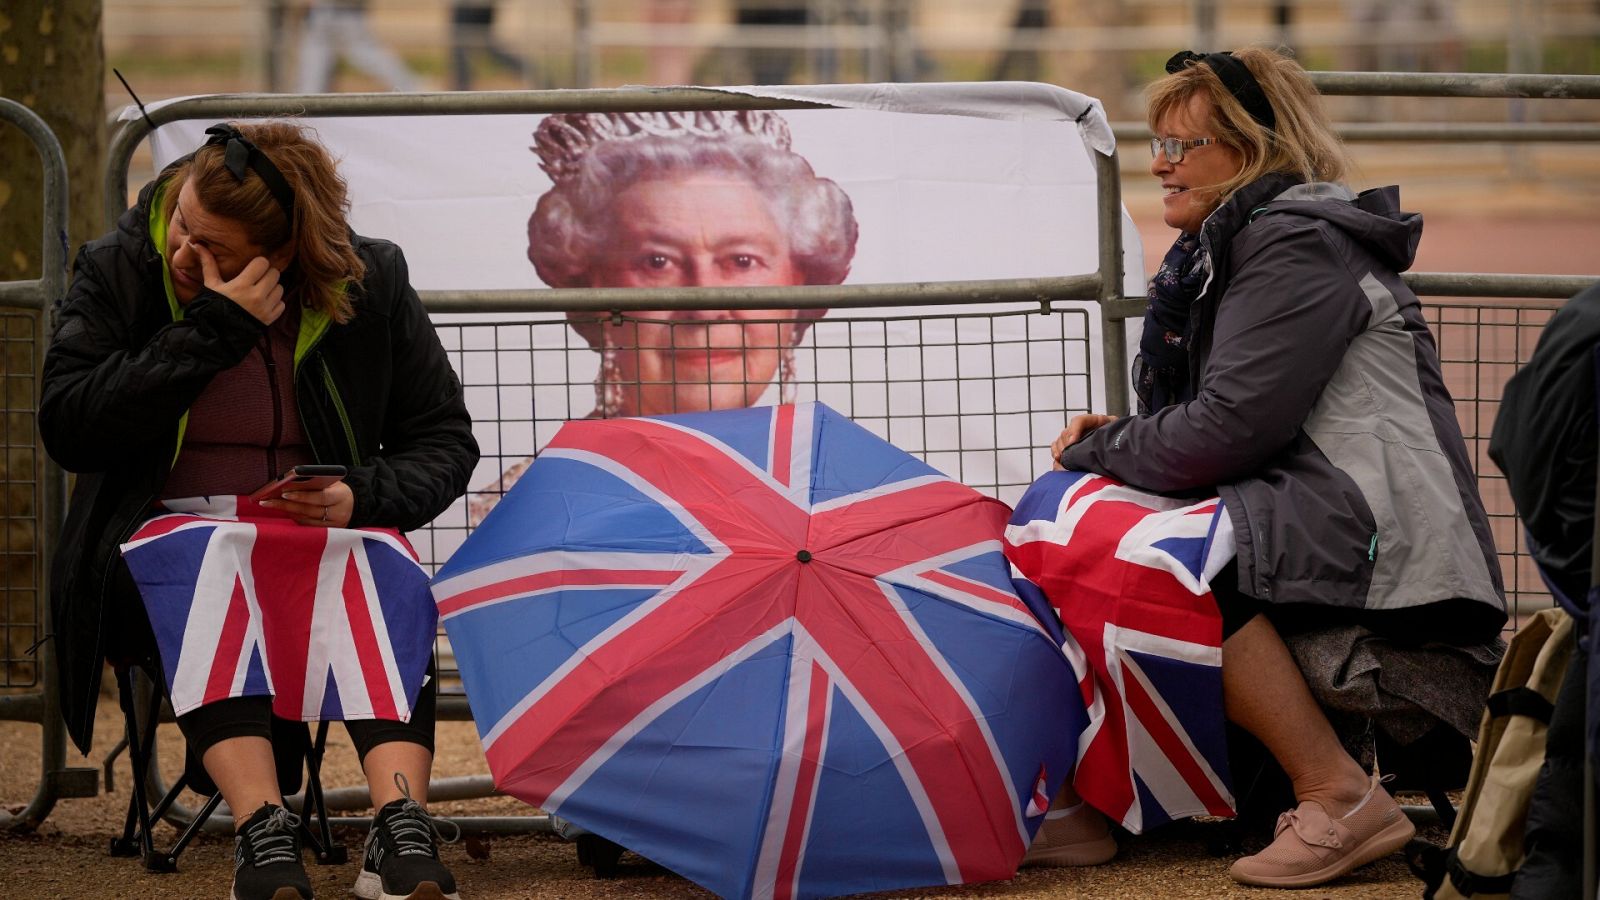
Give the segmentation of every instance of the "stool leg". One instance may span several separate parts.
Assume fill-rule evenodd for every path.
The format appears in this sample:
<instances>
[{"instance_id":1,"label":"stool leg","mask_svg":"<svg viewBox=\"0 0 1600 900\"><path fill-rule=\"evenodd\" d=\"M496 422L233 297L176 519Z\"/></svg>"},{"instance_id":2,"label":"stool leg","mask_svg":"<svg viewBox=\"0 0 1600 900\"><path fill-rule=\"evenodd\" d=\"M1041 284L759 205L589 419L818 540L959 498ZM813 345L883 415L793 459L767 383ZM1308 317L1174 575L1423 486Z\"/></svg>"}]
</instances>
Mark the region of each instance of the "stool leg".
<instances>
[{"instance_id":1,"label":"stool leg","mask_svg":"<svg viewBox=\"0 0 1600 900\"><path fill-rule=\"evenodd\" d=\"M221 803L222 795L219 791L210 796L195 817L179 836L173 846L165 854L151 854L145 861L146 869L153 872L168 873L176 871L178 858L189 843L200 831L208 819ZM181 778L163 801L167 806L183 788L184 782Z\"/></svg>"},{"instance_id":2,"label":"stool leg","mask_svg":"<svg viewBox=\"0 0 1600 900\"><path fill-rule=\"evenodd\" d=\"M300 812L302 820L301 828L307 844L311 847L319 864L326 865L342 865L348 861L347 849L334 843L320 777L320 767L324 754L329 723L323 721L318 723L316 738L307 752L306 761L307 784ZM318 826L315 834L310 827L310 819L313 812L317 818Z\"/></svg>"}]
</instances>

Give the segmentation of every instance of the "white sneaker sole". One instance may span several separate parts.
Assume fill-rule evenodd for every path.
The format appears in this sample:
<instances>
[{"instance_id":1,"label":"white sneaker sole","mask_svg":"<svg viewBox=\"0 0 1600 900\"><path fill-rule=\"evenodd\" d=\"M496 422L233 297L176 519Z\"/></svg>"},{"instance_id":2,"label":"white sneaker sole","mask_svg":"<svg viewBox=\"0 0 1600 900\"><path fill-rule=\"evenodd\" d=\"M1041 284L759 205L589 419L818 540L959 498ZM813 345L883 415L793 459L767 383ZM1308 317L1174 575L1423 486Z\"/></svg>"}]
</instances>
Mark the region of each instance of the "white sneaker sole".
<instances>
[{"instance_id":1,"label":"white sneaker sole","mask_svg":"<svg viewBox=\"0 0 1600 900\"><path fill-rule=\"evenodd\" d=\"M351 892L361 900L460 900L460 892L444 893L434 882L422 882L413 893L402 895L384 892L381 878L378 874L362 869Z\"/></svg>"}]
</instances>

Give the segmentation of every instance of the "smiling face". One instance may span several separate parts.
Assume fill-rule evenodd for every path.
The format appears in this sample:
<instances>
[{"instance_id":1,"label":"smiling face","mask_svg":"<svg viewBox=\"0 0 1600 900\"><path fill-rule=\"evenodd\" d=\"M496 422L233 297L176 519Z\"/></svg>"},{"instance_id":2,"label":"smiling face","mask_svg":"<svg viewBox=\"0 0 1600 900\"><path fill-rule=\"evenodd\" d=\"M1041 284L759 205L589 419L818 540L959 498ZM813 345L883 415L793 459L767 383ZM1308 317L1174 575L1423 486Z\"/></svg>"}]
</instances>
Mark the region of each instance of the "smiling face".
<instances>
[{"instance_id":1,"label":"smiling face","mask_svg":"<svg viewBox=\"0 0 1600 900\"><path fill-rule=\"evenodd\" d=\"M225 283L237 276L252 259L263 255L282 272L293 255L292 248L287 246L271 253L249 239L244 225L235 220L213 215L201 205L190 181L186 179L177 196L168 225L166 240L166 253L174 294L180 304L189 304L204 286L203 267L197 247L204 247L213 257L220 277Z\"/></svg>"},{"instance_id":2,"label":"smiling face","mask_svg":"<svg viewBox=\"0 0 1600 900\"><path fill-rule=\"evenodd\" d=\"M595 287L769 286L802 284L805 280L793 261L786 232L774 219L764 198L751 182L737 175L702 172L679 177L640 181L618 193L608 211L614 225L603 256L590 271L588 285ZM784 348L793 340L795 326L770 320L795 317L793 310L763 311L662 311L637 313L640 322L606 327L614 347L624 395L621 414L657 414L747 407L757 402L777 372Z\"/></svg>"},{"instance_id":3,"label":"smiling face","mask_svg":"<svg viewBox=\"0 0 1600 900\"><path fill-rule=\"evenodd\" d=\"M1151 173L1160 180L1164 192L1163 217L1165 224L1186 233L1197 233L1206 217L1220 205L1222 198L1214 188L1237 175L1243 169L1243 157L1236 149L1220 142L1186 149L1179 163L1171 163L1163 152L1156 155L1151 164ZM1193 139L1214 137L1213 110L1209 97L1202 93L1195 93L1184 106L1176 107L1157 123L1154 136L1161 138Z\"/></svg>"}]
</instances>

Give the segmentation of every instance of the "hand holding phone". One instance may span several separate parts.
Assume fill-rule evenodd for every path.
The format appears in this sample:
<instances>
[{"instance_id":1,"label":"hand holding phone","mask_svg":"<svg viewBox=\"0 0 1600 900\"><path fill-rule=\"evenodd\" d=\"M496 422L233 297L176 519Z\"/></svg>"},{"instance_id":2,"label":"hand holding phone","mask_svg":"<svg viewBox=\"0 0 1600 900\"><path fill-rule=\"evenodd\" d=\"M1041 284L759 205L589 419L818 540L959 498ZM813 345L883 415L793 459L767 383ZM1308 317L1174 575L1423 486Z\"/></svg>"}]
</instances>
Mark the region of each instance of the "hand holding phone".
<instances>
[{"instance_id":1,"label":"hand holding phone","mask_svg":"<svg viewBox=\"0 0 1600 900\"><path fill-rule=\"evenodd\" d=\"M343 465L299 465L258 489L249 496L257 502L264 500L280 499L285 491L307 491L324 489L342 480L348 472Z\"/></svg>"}]
</instances>

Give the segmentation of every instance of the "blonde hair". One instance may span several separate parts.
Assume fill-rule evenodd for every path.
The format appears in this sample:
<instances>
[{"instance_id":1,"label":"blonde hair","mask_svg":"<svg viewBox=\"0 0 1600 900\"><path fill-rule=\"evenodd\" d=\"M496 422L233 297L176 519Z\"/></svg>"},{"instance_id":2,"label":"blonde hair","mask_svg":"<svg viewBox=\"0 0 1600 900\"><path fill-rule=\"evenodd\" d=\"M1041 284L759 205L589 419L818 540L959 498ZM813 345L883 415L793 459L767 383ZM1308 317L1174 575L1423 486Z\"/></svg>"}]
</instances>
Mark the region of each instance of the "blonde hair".
<instances>
[{"instance_id":1,"label":"blonde hair","mask_svg":"<svg viewBox=\"0 0 1600 900\"><path fill-rule=\"evenodd\" d=\"M282 207L260 177L252 172L241 181L233 176L224 164L224 147L205 145L174 171L166 197L168 217L186 178L200 206L213 215L238 222L250 240L270 253L290 244L294 251L288 290L303 306L317 309L342 324L355 316L348 287L364 278L365 266L350 242L348 191L332 157L305 126L284 122L232 124L277 167L293 193L293 223L289 222Z\"/></svg>"},{"instance_id":2,"label":"blonde hair","mask_svg":"<svg viewBox=\"0 0 1600 900\"><path fill-rule=\"evenodd\" d=\"M1295 60L1277 51L1262 47L1250 47L1232 51L1232 56L1248 68L1270 104L1277 123L1270 130L1253 119L1210 66L1196 59L1179 71L1159 79L1147 89L1147 121L1153 131L1168 116L1183 110L1195 95L1202 94L1210 99L1213 111L1212 136L1240 153L1243 164L1238 174L1214 188L1222 202L1238 190L1270 173L1292 174L1308 182L1340 182L1351 169L1349 158L1322 106L1320 96L1304 70Z\"/></svg>"}]
</instances>

